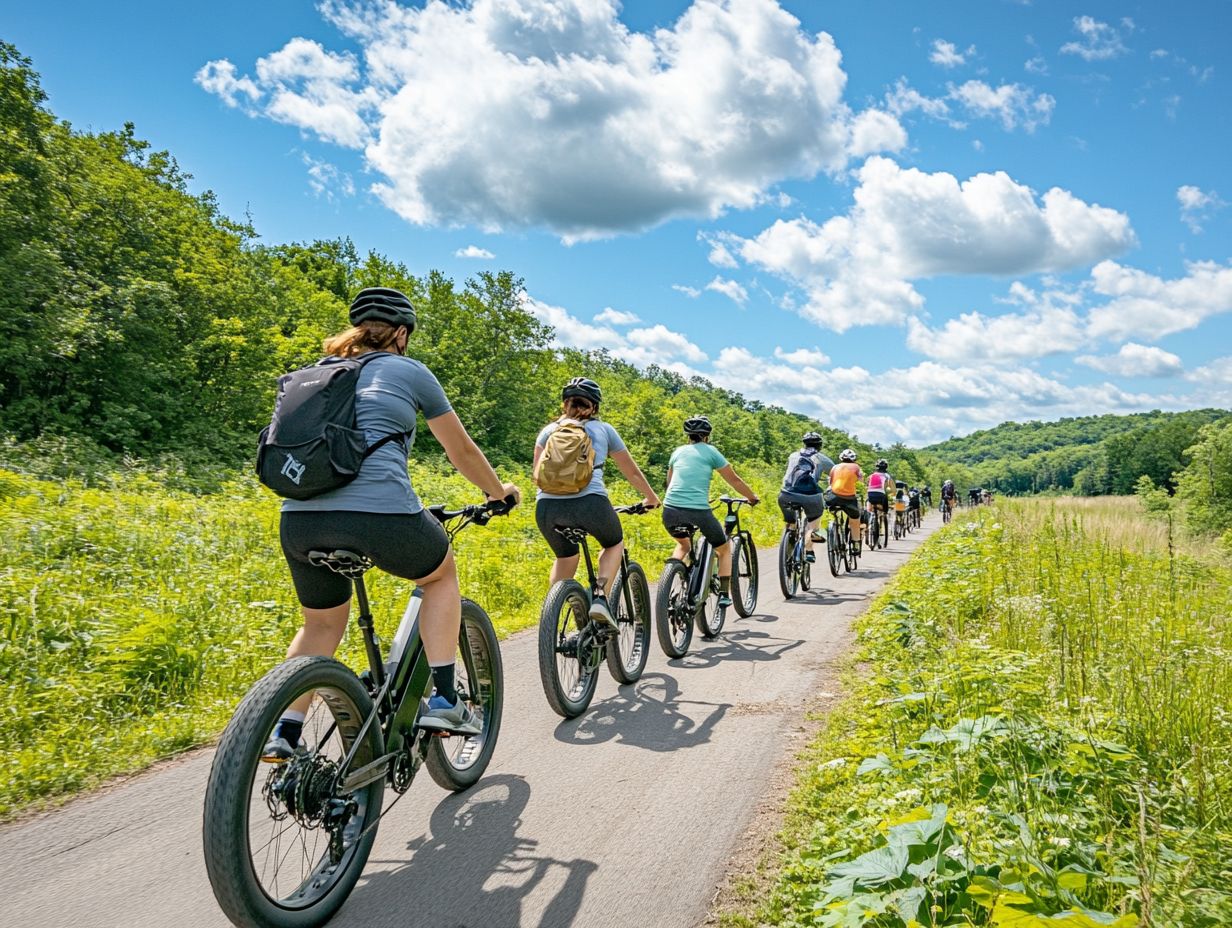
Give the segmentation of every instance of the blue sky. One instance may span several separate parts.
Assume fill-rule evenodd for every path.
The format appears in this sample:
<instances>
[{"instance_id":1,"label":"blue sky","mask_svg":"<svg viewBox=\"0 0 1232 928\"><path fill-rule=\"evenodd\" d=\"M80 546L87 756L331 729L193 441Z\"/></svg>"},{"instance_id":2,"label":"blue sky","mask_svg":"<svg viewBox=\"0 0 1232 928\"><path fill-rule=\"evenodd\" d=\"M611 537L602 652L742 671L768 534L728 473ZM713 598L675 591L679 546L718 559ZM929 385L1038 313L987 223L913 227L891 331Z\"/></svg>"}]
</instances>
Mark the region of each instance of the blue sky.
<instances>
[{"instance_id":1,"label":"blue sky","mask_svg":"<svg viewBox=\"0 0 1232 928\"><path fill-rule=\"evenodd\" d=\"M1007 420L1232 404L1232 182L1228 172L1231 3L844 2L745 0L613 4L604 0L479 0L441 4L261 2L174 5L127 2L27 5L7 12L0 36L34 59L55 112L81 129L112 130L130 119L155 146L168 149L230 215L248 215L269 242L348 236L424 272L435 267L459 278L483 269L510 268L526 279L528 308L556 326L560 341L690 373L852 430L865 440L922 444Z\"/></svg>"}]
</instances>

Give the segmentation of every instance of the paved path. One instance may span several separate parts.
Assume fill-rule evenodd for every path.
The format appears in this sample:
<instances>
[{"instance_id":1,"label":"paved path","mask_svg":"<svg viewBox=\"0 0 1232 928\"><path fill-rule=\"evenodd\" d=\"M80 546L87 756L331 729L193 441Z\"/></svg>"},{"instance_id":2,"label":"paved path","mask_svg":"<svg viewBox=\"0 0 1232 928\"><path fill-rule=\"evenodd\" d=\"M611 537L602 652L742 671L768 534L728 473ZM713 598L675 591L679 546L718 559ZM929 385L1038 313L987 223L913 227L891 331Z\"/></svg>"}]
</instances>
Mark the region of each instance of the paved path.
<instances>
[{"instance_id":1,"label":"paved path","mask_svg":"<svg viewBox=\"0 0 1232 928\"><path fill-rule=\"evenodd\" d=\"M438 789L425 772L382 825L364 877L331 926L458 928L689 928L703 922L729 859L751 822L764 784L791 749L800 727L801 705L818 689L836 688L832 665L850 643L849 622L938 521L930 518L927 528L884 552L866 553L856 574L833 579L819 562L815 590L786 603L779 592L773 551L761 551L760 612L742 621L732 611L723 636L707 644L695 635L692 652L682 661L667 662L654 639L647 669L639 683L619 690L605 670L591 709L579 719L563 723L548 708L540 687L534 634L522 633L502 643L507 683L504 724L495 756L483 781L459 797ZM201 800L213 752L205 750L34 820L0 829L0 928L129 928L226 926L206 879L200 843Z\"/></svg>"}]
</instances>

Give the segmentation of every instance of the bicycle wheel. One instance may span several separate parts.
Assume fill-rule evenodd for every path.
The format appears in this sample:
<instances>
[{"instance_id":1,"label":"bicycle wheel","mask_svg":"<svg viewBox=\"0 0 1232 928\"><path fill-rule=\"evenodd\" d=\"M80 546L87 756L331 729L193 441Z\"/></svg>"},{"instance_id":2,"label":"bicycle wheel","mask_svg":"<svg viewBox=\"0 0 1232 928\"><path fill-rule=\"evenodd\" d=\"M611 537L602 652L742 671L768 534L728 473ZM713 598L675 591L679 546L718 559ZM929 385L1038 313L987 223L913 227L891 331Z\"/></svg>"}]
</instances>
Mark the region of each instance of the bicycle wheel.
<instances>
[{"instance_id":1,"label":"bicycle wheel","mask_svg":"<svg viewBox=\"0 0 1232 928\"><path fill-rule=\"evenodd\" d=\"M896 513L893 529L893 535L895 540L901 540L902 534L901 520L897 512Z\"/></svg>"},{"instance_id":2,"label":"bicycle wheel","mask_svg":"<svg viewBox=\"0 0 1232 928\"><path fill-rule=\"evenodd\" d=\"M811 565L804 556L803 546L801 542L799 546L798 558L799 570L799 585L801 590L808 592L811 586Z\"/></svg>"},{"instance_id":3,"label":"bicycle wheel","mask_svg":"<svg viewBox=\"0 0 1232 928\"><path fill-rule=\"evenodd\" d=\"M666 563L658 585L655 612L655 623L660 646L668 658L681 658L687 653L693 632L693 615L688 603L688 587L689 571L682 561L670 558Z\"/></svg>"},{"instance_id":4,"label":"bicycle wheel","mask_svg":"<svg viewBox=\"0 0 1232 928\"><path fill-rule=\"evenodd\" d=\"M784 529L779 545L778 562L780 587L785 599L790 599L794 597L798 588L798 573L795 561L795 553L797 545L794 531L789 527Z\"/></svg>"},{"instance_id":5,"label":"bicycle wheel","mask_svg":"<svg viewBox=\"0 0 1232 928\"><path fill-rule=\"evenodd\" d=\"M842 555L840 548L839 533L835 521L831 521L827 529L827 538L826 543L828 564L831 573L834 577L838 577L842 563Z\"/></svg>"},{"instance_id":6,"label":"bicycle wheel","mask_svg":"<svg viewBox=\"0 0 1232 928\"><path fill-rule=\"evenodd\" d=\"M649 586L643 570L636 562L629 562L627 576L618 576L609 599L617 621L618 635L608 641L606 657L609 672L619 684L629 684L638 680L642 674L648 658L651 616ZM623 588L627 582L634 613L630 615Z\"/></svg>"},{"instance_id":7,"label":"bicycle wheel","mask_svg":"<svg viewBox=\"0 0 1232 928\"><path fill-rule=\"evenodd\" d=\"M344 903L361 874L376 836L384 789L383 777L347 794L335 790L334 777L374 707L366 690L353 671L330 657L293 657L269 672L248 692L223 733L206 785L203 821L203 844L207 873L218 905L235 924L279 928L308 928L326 923ZM261 763L262 750L280 716L296 699L308 693L316 694L305 718L300 750L284 764ZM383 755L383 737L379 725L368 726L349 769L354 771Z\"/></svg>"},{"instance_id":8,"label":"bicycle wheel","mask_svg":"<svg viewBox=\"0 0 1232 928\"><path fill-rule=\"evenodd\" d=\"M733 540L733 568L731 582L731 594L737 614L741 617L747 617L753 614L757 607L759 584L757 550L750 533L741 531Z\"/></svg>"},{"instance_id":9,"label":"bicycle wheel","mask_svg":"<svg viewBox=\"0 0 1232 928\"><path fill-rule=\"evenodd\" d=\"M478 734L467 736L431 737L425 761L430 776L442 788L456 792L473 786L484 773L492 755L501 725L503 702L503 665L495 631L489 617L479 605L468 599L463 599L459 654L455 662L458 692L471 706L482 727Z\"/></svg>"},{"instance_id":10,"label":"bicycle wheel","mask_svg":"<svg viewBox=\"0 0 1232 928\"><path fill-rule=\"evenodd\" d=\"M589 617L589 597L583 587L575 580L562 580L553 585L542 608L539 625L539 670L545 695L551 708L564 718L573 718L584 712L592 700L597 684L597 666L600 659Z\"/></svg>"},{"instance_id":11,"label":"bicycle wheel","mask_svg":"<svg viewBox=\"0 0 1232 928\"><path fill-rule=\"evenodd\" d=\"M849 573L855 570L858 565L859 550L850 530L850 524L848 524L846 535L845 555L846 563L846 568Z\"/></svg>"}]
</instances>

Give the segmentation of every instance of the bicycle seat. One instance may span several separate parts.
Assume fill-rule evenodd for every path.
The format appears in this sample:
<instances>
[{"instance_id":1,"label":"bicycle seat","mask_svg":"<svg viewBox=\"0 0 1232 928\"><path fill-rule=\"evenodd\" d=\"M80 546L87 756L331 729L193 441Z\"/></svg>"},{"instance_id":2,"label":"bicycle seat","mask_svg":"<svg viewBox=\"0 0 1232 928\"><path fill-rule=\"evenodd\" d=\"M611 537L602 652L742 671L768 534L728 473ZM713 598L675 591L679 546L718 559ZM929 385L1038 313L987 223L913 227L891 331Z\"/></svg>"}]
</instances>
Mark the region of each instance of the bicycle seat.
<instances>
[{"instance_id":1,"label":"bicycle seat","mask_svg":"<svg viewBox=\"0 0 1232 928\"><path fill-rule=\"evenodd\" d=\"M343 549L337 549L332 551L312 550L308 552L308 559L311 564L318 567L323 566L341 575L352 577L360 576L373 566L372 560L358 553Z\"/></svg>"},{"instance_id":2,"label":"bicycle seat","mask_svg":"<svg viewBox=\"0 0 1232 928\"><path fill-rule=\"evenodd\" d=\"M672 525L668 527L669 534L673 537L690 536L699 528L695 525L684 523Z\"/></svg>"},{"instance_id":3,"label":"bicycle seat","mask_svg":"<svg viewBox=\"0 0 1232 928\"><path fill-rule=\"evenodd\" d=\"M584 529L569 527L559 527L554 530L567 540L574 543L580 543L586 538L587 533Z\"/></svg>"}]
</instances>

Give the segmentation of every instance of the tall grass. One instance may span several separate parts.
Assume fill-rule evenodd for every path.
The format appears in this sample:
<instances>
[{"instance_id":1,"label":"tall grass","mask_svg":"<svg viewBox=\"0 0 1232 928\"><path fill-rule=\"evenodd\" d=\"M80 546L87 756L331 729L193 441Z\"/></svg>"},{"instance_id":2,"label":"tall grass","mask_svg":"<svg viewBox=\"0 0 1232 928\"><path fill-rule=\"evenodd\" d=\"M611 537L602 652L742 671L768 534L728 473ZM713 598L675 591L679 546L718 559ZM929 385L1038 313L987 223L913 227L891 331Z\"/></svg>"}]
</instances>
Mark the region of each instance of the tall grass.
<instances>
[{"instance_id":1,"label":"tall grass","mask_svg":"<svg viewBox=\"0 0 1232 928\"><path fill-rule=\"evenodd\" d=\"M1182 555L1125 504L1017 501L961 517L925 544L860 622L861 654L869 673L852 677L851 694L814 745L792 808L788 854L769 902L754 913L758 921L789 925L1012 925L1021 928L1091 928L1098 925L1210 926L1232 924L1232 871L1226 853L1232 834L1232 575Z\"/></svg>"},{"instance_id":2,"label":"tall grass","mask_svg":"<svg viewBox=\"0 0 1232 928\"><path fill-rule=\"evenodd\" d=\"M0 811L2 818L32 801L70 792L212 738L251 683L280 660L301 619L277 541L278 501L247 479L210 479L222 489L204 495L170 487L188 483L181 474L168 482L136 471L49 480L0 469ZM523 474L509 473L528 493L527 503L508 518L466 530L457 541L462 591L484 605L503 636L536 622L552 558L534 523L530 483ZM656 514L624 520L630 550L654 579L671 545ZM423 464L412 476L423 499L454 505L477 501L480 495L460 477ZM373 571L369 578L378 632L389 638L399 618L411 584ZM741 513L763 543L771 543L780 526L773 504ZM342 658L362 667L362 644L353 627L343 644ZM741 468L755 484L772 491L778 475L754 466ZM634 501L629 486L617 483L612 493L617 501Z\"/></svg>"}]
</instances>

